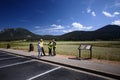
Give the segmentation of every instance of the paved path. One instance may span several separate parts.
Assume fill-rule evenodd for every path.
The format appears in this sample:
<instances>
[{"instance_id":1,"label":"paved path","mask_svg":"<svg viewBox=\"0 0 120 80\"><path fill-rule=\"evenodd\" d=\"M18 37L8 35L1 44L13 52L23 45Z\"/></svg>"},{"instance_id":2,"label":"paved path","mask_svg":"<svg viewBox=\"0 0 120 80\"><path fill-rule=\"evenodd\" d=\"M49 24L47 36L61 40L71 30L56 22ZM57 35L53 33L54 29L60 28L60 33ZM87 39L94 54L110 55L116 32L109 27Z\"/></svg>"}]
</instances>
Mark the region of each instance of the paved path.
<instances>
[{"instance_id":1,"label":"paved path","mask_svg":"<svg viewBox=\"0 0 120 80\"><path fill-rule=\"evenodd\" d=\"M94 74L79 70L77 70L70 68L59 65L53 64L43 61L37 60L38 59L33 59L28 57L20 56L6 52L0 51L0 80L114 80L114 79L98 75Z\"/></svg>"},{"instance_id":2,"label":"paved path","mask_svg":"<svg viewBox=\"0 0 120 80\"><path fill-rule=\"evenodd\" d=\"M81 60L71 59L64 57L62 57L58 55L56 56L45 56L38 58L41 60L49 61L55 63L66 65L72 67L78 68L84 70L89 71L89 70L94 72L95 70L95 73L100 72L100 74L105 74L103 73L107 74L110 74L111 76L115 76L113 75L120 77L120 66L118 65L119 66L115 65L102 63L97 62L93 62L90 60ZM37 52L27 52L20 50L6 49L0 48L0 50L9 52L21 55L29 56L32 57L37 58Z\"/></svg>"}]
</instances>

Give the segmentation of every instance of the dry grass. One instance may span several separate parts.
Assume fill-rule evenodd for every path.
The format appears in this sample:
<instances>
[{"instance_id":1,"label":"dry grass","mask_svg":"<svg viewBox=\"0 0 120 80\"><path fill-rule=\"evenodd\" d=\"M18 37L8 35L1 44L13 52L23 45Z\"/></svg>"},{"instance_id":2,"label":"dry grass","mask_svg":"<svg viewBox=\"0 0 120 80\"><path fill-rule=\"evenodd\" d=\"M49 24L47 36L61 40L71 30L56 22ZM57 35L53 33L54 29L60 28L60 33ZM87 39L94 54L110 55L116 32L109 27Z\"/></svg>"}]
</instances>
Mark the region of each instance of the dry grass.
<instances>
[{"instance_id":1,"label":"dry grass","mask_svg":"<svg viewBox=\"0 0 120 80\"><path fill-rule=\"evenodd\" d=\"M92 51L93 55L93 58L102 59L116 61L120 61L120 41L57 41L57 46L56 50L57 54L63 55L74 56L78 56L78 50L79 44L89 44L93 45ZM16 49L24 50L28 51L29 48L29 44L32 43L34 46L34 50L37 51L37 42L28 42L15 41L13 42L9 42L11 44L11 48ZM89 51L87 50L82 50L82 57L89 57ZM48 45L47 47L48 41L45 41L45 47L44 45L45 52L48 52ZM0 45L0 47L4 47L5 48L7 43L9 43L7 42L1 42Z\"/></svg>"}]
</instances>

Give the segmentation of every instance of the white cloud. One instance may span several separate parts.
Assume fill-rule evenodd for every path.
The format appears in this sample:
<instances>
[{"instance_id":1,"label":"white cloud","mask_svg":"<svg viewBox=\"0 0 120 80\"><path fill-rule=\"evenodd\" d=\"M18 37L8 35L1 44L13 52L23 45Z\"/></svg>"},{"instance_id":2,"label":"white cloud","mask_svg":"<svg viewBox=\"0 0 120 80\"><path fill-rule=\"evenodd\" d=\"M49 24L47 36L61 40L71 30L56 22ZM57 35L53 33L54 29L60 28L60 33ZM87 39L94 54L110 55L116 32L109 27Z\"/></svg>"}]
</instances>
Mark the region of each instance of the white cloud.
<instances>
[{"instance_id":1,"label":"white cloud","mask_svg":"<svg viewBox=\"0 0 120 80\"><path fill-rule=\"evenodd\" d=\"M40 26L35 26L36 29L40 28Z\"/></svg>"},{"instance_id":2,"label":"white cloud","mask_svg":"<svg viewBox=\"0 0 120 80\"><path fill-rule=\"evenodd\" d=\"M112 14L106 11L101 12L107 17L114 17L120 14L119 12L115 12Z\"/></svg>"},{"instance_id":3,"label":"white cloud","mask_svg":"<svg viewBox=\"0 0 120 80\"><path fill-rule=\"evenodd\" d=\"M73 23L72 24L72 25L74 28L81 29L83 28L83 25L79 23L75 22Z\"/></svg>"},{"instance_id":4,"label":"white cloud","mask_svg":"<svg viewBox=\"0 0 120 80\"><path fill-rule=\"evenodd\" d=\"M92 28L92 26L90 26L86 27L81 24L77 22L73 22L75 23L72 23L73 28L79 30L88 30Z\"/></svg>"},{"instance_id":5,"label":"white cloud","mask_svg":"<svg viewBox=\"0 0 120 80\"><path fill-rule=\"evenodd\" d=\"M62 30L62 32L66 33L74 31L71 29L67 29L69 30Z\"/></svg>"},{"instance_id":6,"label":"white cloud","mask_svg":"<svg viewBox=\"0 0 120 80\"><path fill-rule=\"evenodd\" d=\"M51 25L49 26L51 27L42 29L41 30L40 26L35 26L36 30L37 28L36 32L42 31L43 33L43 31L48 32L53 32L54 31L55 32L60 31L65 28L64 27L64 26L53 24Z\"/></svg>"},{"instance_id":7,"label":"white cloud","mask_svg":"<svg viewBox=\"0 0 120 80\"><path fill-rule=\"evenodd\" d=\"M92 16L96 16L95 11L93 11L89 8L87 8L87 13L91 14Z\"/></svg>"},{"instance_id":8,"label":"white cloud","mask_svg":"<svg viewBox=\"0 0 120 80\"><path fill-rule=\"evenodd\" d=\"M117 25L119 25L120 27L120 20L114 20L116 21L112 22L112 24Z\"/></svg>"},{"instance_id":9,"label":"white cloud","mask_svg":"<svg viewBox=\"0 0 120 80\"><path fill-rule=\"evenodd\" d=\"M65 29L61 30L62 32L66 33L78 30L89 30L94 27L90 26L88 26L86 27L81 24L77 22L74 22L71 24L71 28L70 26Z\"/></svg>"},{"instance_id":10,"label":"white cloud","mask_svg":"<svg viewBox=\"0 0 120 80\"><path fill-rule=\"evenodd\" d=\"M114 15L119 15L120 13L118 12L114 12Z\"/></svg>"},{"instance_id":11,"label":"white cloud","mask_svg":"<svg viewBox=\"0 0 120 80\"><path fill-rule=\"evenodd\" d=\"M102 12L105 16L109 17L113 17L113 15L105 11Z\"/></svg>"},{"instance_id":12,"label":"white cloud","mask_svg":"<svg viewBox=\"0 0 120 80\"><path fill-rule=\"evenodd\" d=\"M39 28L39 26L36 26L36 30L34 31L39 32L41 32L47 34L51 34L51 33L55 35L59 34L60 33L66 33L78 30L89 30L93 27L92 26L88 26L86 27L81 24L77 22L73 22L70 26L65 26L53 24L46 28L42 29Z\"/></svg>"},{"instance_id":13,"label":"white cloud","mask_svg":"<svg viewBox=\"0 0 120 80\"><path fill-rule=\"evenodd\" d=\"M91 9L89 8L87 8L87 13L90 13L91 11Z\"/></svg>"},{"instance_id":14,"label":"white cloud","mask_svg":"<svg viewBox=\"0 0 120 80\"><path fill-rule=\"evenodd\" d=\"M95 12L93 11L91 12L92 16L96 16Z\"/></svg>"},{"instance_id":15,"label":"white cloud","mask_svg":"<svg viewBox=\"0 0 120 80\"><path fill-rule=\"evenodd\" d=\"M64 29L64 26L54 24L50 25L54 28L50 28L54 30L59 29Z\"/></svg>"}]
</instances>

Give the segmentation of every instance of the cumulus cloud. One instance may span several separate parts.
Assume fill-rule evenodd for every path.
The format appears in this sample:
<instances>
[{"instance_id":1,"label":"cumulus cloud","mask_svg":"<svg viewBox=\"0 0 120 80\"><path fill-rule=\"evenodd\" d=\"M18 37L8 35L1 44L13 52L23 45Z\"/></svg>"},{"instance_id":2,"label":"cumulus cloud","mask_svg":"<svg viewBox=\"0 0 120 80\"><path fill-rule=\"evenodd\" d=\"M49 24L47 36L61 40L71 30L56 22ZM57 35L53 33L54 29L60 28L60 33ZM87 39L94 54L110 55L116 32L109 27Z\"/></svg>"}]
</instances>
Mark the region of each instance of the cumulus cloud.
<instances>
[{"instance_id":1,"label":"cumulus cloud","mask_svg":"<svg viewBox=\"0 0 120 80\"><path fill-rule=\"evenodd\" d=\"M54 28L50 28L54 30L59 29L64 29L64 26L54 24L50 25Z\"/></svg>"},{"instance_id":2,"label":"cumulus cloud","mask_svg":"<svg viewBox=\"0 0 120 80\"><path fill-rule=\"evenodd\" d=\"M114 17L120 14L119 12L115 12L112 14L106 11L101 12L107 17Z\"/></svg>"},{"instance_id":3,"label":"cumulus cloud","mask_svg":"<svg viewBox=\"0 0 120 80\"><path fill-rule=\"evenodd\" d=\"M90 26L86 27L81 24L77 22L73 22L72 25L75 29L80 30L88 30L92 28L92 26Z\"/></svg>"},{"instance_id":4,"label":"cumulus cloud","mask_svg":"<svg viewBox=\"0 0 120 80\"><path fill-rule=\"evenodd\" d=\"M82 24L77 22L73 22L70 26L65 26L53 24L46 28L42 29L39 28L39 26L36 26L36 30L37 28L36 32L42 32L46 34L48 34L51 33L49 34L54 33L54 34L61 33L66 33L78 30L89 30L93 27L91 26L87 26L87 27L82 25Z\"/></svg>"},{"instance_id":5,"label":"cumulus cloud","mask_svg":"<svg viewBox=\"0 0 120 80\"><path fill-rule=\"evenodd\" d=\"M118 12L114 12L114 15L119 15L120 13Z\"/></svg>"},{"instance_id":6,"label":"cumulus cloud","mask_svg":"<svg viewBox=\"0 0 120 80\"><path fill-rule=\"evenodd\" d=\"M62 30L62 32L66 33L74 31L71 29L67 29L69 30Z\"/></svg>"},{"instance_id":7,"label":"cumulus cloud","mask_svg":"<svg viewBox=\"0 0 120 80\"><path fill-rule=\"evenodd\" d=\"M34 27L38 30L35 31L39 32L37 31L47 31L48 32L60 30L64 29L64 26L54 24L50 25L49 29L48 27L43 29L40 28L40 26L36 26Z\"/></svg>"},{"instance_id":8,"label":"cumulus cloud","mask_svg":"<svg viewBox=\"0 0 120 80\"><path fill-rule=\"evenodd\" d=\"M102 12L105 16L109 17L113 17L113 15L105 11Z\"/></svg>"},{"instance_id":9,"label":"cumulus cloud","mask_svg":"<svg viewBox=\"0 0 120 80\"><path fill-rule=\"evenodd\" d=\"M87 8L87 13L91 14L92 16L96 16L95 11L93 11L89 8Z\"/></svg>"},{"instance_id":10,"label":"cumulus cloud","mask_svg":"<svg viewBox=\"0 0 120 80\"><path fill-rule=\"evenodd\" d=\"M62 30L61 31L65 33L66 33L78 30L89 30L94 27L90 26L86 26L88 27L81 25L83 24L76 22L74 22L71 24L72 25L67 28Z\"/></svg>"},{"instance_id":11,"label":"cumulus cloud","mask_svg":"<svg viewBox=\"0 0 120 80\"><path fill-rule=\"evenodd\" d=\"M91 12L92 16L96 16L95 12L93 12L95 11Z\"/></svg>"},{"instance_id":12,"label":"cumulus cloud","mask_svg":"<svg viewBox=\"0 0 120 80\"><path fill-rule=\"evenodd\" d=\"M71 24L73 25L72 26L75 28L82 29L83 27L83 25L79 23L75 22Z\"/></svg>"},{"instance_id":13,"label":"cumulus cloud","mask_svg":"<svg viewBox=\"0 0 120 80\"><path fill-rule=\"evenodd\" d=\"M114 20L116 21L112 22L112 24L117 25L119 25L120 27L120 20Z\"/></svg>"}]
</instances>

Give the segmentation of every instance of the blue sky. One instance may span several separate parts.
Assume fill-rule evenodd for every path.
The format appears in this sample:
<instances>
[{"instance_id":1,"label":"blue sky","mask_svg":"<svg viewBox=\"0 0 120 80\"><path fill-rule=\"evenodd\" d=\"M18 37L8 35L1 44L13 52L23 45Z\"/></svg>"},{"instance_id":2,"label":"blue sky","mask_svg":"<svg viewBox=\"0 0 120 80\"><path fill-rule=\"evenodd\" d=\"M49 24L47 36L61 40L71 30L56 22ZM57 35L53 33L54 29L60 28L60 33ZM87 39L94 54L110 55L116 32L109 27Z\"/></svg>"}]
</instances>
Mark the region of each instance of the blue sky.
<instances>
[{"instance_id":1,"label":"blue sky","mask_svg":"<svg viewBox=\"0 0 120 80\"><path fill-rule=\"evenodd\" d=\"M113 24L120 25L120 0L0 0L0 30L4 29L5 28L13 28L22 27L27 29L34 33L42 35L59 35L73 31L92 31L100 28L104 26L109 24Z\"/></svg>"}]
</instances>

